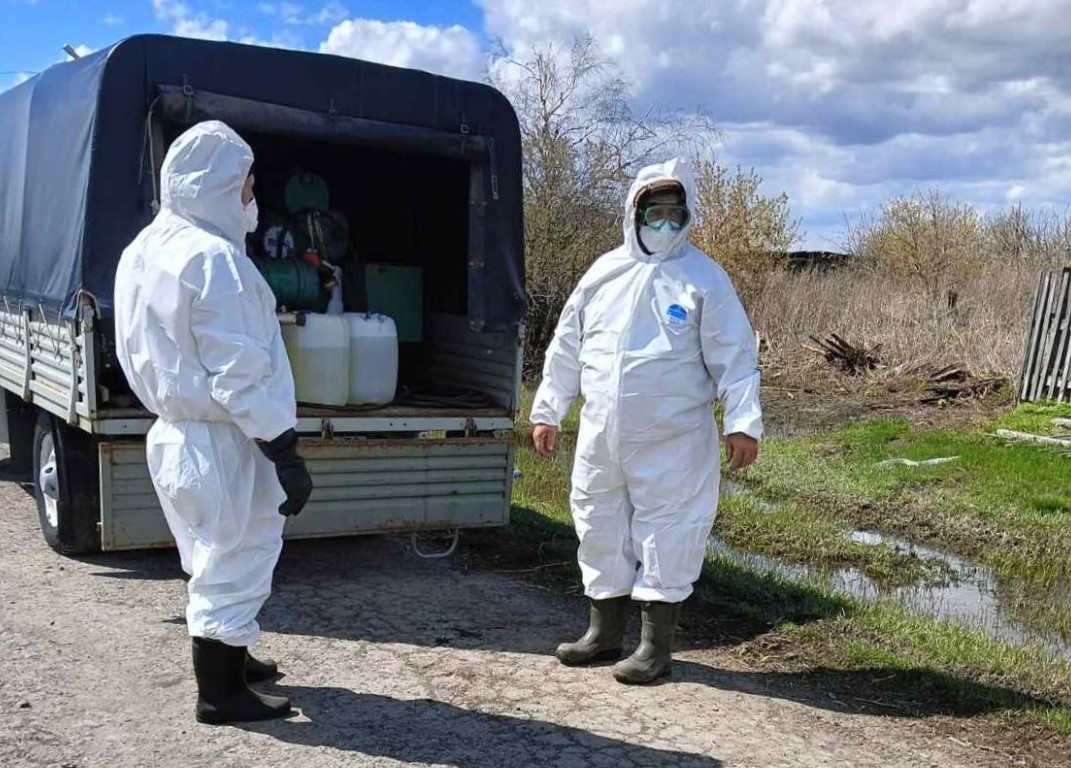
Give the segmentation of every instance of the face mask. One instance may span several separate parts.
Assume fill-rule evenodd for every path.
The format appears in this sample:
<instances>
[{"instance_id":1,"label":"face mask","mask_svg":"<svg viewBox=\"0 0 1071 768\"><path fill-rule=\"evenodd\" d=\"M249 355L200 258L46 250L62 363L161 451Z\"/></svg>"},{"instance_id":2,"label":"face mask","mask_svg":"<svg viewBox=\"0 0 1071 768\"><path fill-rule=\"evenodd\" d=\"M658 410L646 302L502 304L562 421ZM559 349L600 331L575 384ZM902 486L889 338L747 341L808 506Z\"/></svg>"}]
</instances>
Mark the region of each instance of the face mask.
<instances>
[{"instance_id":1,"label":"face mask","mask_svg":"<svg viewBox=\"0 0 1071 768\"><path fill-rule=\"evenodd\" d=\"M679 229L674 229L666 223L662 226L657 228L645 225L640 229L640 237L643 244L651 253L655 254L660 253L668 249L676 239L680 233Z\"/></svg>"},{"instance_id":2,"label":"face mask","mask_svg":"<svg viewBox=\"0 0 1071 768\"><path fill-rule=\"evenodd\" d=\"M243 206L243 214L247 233L252 233L257 230L259 222L259 212L255 197L248 205Z\"/></svg>"}]
</instances>

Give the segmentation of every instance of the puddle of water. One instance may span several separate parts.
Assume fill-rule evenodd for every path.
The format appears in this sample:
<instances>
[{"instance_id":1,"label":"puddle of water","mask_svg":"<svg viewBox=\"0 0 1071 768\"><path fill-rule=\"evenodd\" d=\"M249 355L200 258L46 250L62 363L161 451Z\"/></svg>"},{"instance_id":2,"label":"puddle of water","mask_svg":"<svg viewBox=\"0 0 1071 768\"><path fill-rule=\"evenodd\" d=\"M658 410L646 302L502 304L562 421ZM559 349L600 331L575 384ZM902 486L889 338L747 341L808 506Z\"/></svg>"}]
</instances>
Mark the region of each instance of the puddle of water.
<instances>
[{"instance_id":1,"label":"puddle of water","mask_svg":"<svg viewBox=\"0 0 1071 768\"><path fill-rule=\"evenodd\" d=\"M1036 644L1046 648L1051 655L1071 659L1071 644L1055 635L1034 630L1011 617L1000 602L997 579L991 569L955 555L875 532L857 530L851 534L852 540L867 546L887 545L899 552L932 561L941 561L947 565L952 578L936 584L923 584L885 588L854 567L830 571L807 566L788 564L773 558L734 549L718 537L711 537L708 547L712 553L727 561L764 574L775 574L797 582L823 585L829 589L846 593L858 599L869 602L891 598L917 614L944 621L950 621L982 630L991 637L1017 645Z\"/></svg>"}]
</instances>

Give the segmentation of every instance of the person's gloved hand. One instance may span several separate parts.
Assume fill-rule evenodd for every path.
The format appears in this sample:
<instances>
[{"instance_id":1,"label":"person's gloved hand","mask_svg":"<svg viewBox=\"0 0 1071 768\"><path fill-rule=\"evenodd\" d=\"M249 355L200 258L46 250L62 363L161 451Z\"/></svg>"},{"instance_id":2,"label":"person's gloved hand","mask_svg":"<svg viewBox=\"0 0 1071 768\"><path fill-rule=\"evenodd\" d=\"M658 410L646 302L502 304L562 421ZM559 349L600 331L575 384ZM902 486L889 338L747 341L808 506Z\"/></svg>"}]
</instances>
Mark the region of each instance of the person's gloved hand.
<instances>
[{"instance_id":1,"label":"person's gloved hand","mask_svg":"<svg viewBox=\"0 0 1071 768\"><path fill-rule=\"evenodd\" d=\"M287 498L279 508L279 513L285 516L296 516L302 511L312 493L313 483L304 460L297 453L298 438L295 429L290 429L269 442L257 441L258 447L275 466L278 478Z\"/></svg>"}]
</instances>

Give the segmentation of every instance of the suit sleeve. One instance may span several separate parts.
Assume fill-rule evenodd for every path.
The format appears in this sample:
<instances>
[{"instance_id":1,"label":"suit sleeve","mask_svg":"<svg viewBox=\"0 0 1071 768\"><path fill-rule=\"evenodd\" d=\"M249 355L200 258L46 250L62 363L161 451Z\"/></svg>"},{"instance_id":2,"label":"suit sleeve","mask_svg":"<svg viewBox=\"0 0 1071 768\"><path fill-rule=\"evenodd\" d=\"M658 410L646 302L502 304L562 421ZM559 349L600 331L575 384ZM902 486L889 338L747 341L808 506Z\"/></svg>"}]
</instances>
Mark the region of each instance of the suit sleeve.
<instances>
[{"instance_id":1,"label":"suit sleeve","mask_svg":"<svg viewBox=\"0 0 1071 768\"><path fill-rule=\"evenodd\" d=\"M724 430L725 434L744 433L758 440L762 438L764 431L759 397L760 379L754 333L745 311L727 276L721 274L715 290L705 298L700 321L700 333L704 363L716 386L717 397L724 409Z\"/></svg>"},{"instance_id":2,"label":"suit sleeve","mask_svg":"<svg viewBox=\"0 0 1071 768\"><path fill-rule=\"evenodd\" d=\"M536 393L530 419L533 424L542 424L558 427L565 418L571 406L580 393L580 352L583 334L582 323L582 291L578 286L568 300L560 316L553 339L546 352L542 381Z\"/></svg>"}]
</instances>

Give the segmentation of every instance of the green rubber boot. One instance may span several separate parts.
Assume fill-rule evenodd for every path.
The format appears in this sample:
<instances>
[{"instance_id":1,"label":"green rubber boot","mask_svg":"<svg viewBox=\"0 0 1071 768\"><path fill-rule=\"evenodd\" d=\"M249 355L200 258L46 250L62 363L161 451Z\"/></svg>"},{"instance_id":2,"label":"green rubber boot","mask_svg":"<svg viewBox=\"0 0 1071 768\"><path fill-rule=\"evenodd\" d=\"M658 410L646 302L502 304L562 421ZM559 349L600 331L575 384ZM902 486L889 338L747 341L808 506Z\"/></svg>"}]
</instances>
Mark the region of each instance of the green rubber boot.
<instances>
[{"instance_id":1,"label":"green rubber boot","mask_svg":"<svg viewBox=\"0 0 1071 768\"><path fill-rule=\"evenodd\" d=\"M623 651L623 637L631 601L630 595L620 597L590 601L590 619L588 631L576 642L562 644L557 647L556 656L563 665L570 666L578 666L605 661L615 661L621 658Z\"/></svg>"},{"instance_id":2,"label":"green rubber boot","mask_svg":"<svg viewBox=\"0 0 1071 768\"><path fill-rule=\"evenodd\" d=\"M632 655L614 666L613 675L617 681L624 684L639 685L649 684L671 673L673 645L682 603L645 602L642 606L642 625L640 645Z\"/></svg>"}]
</instances>

